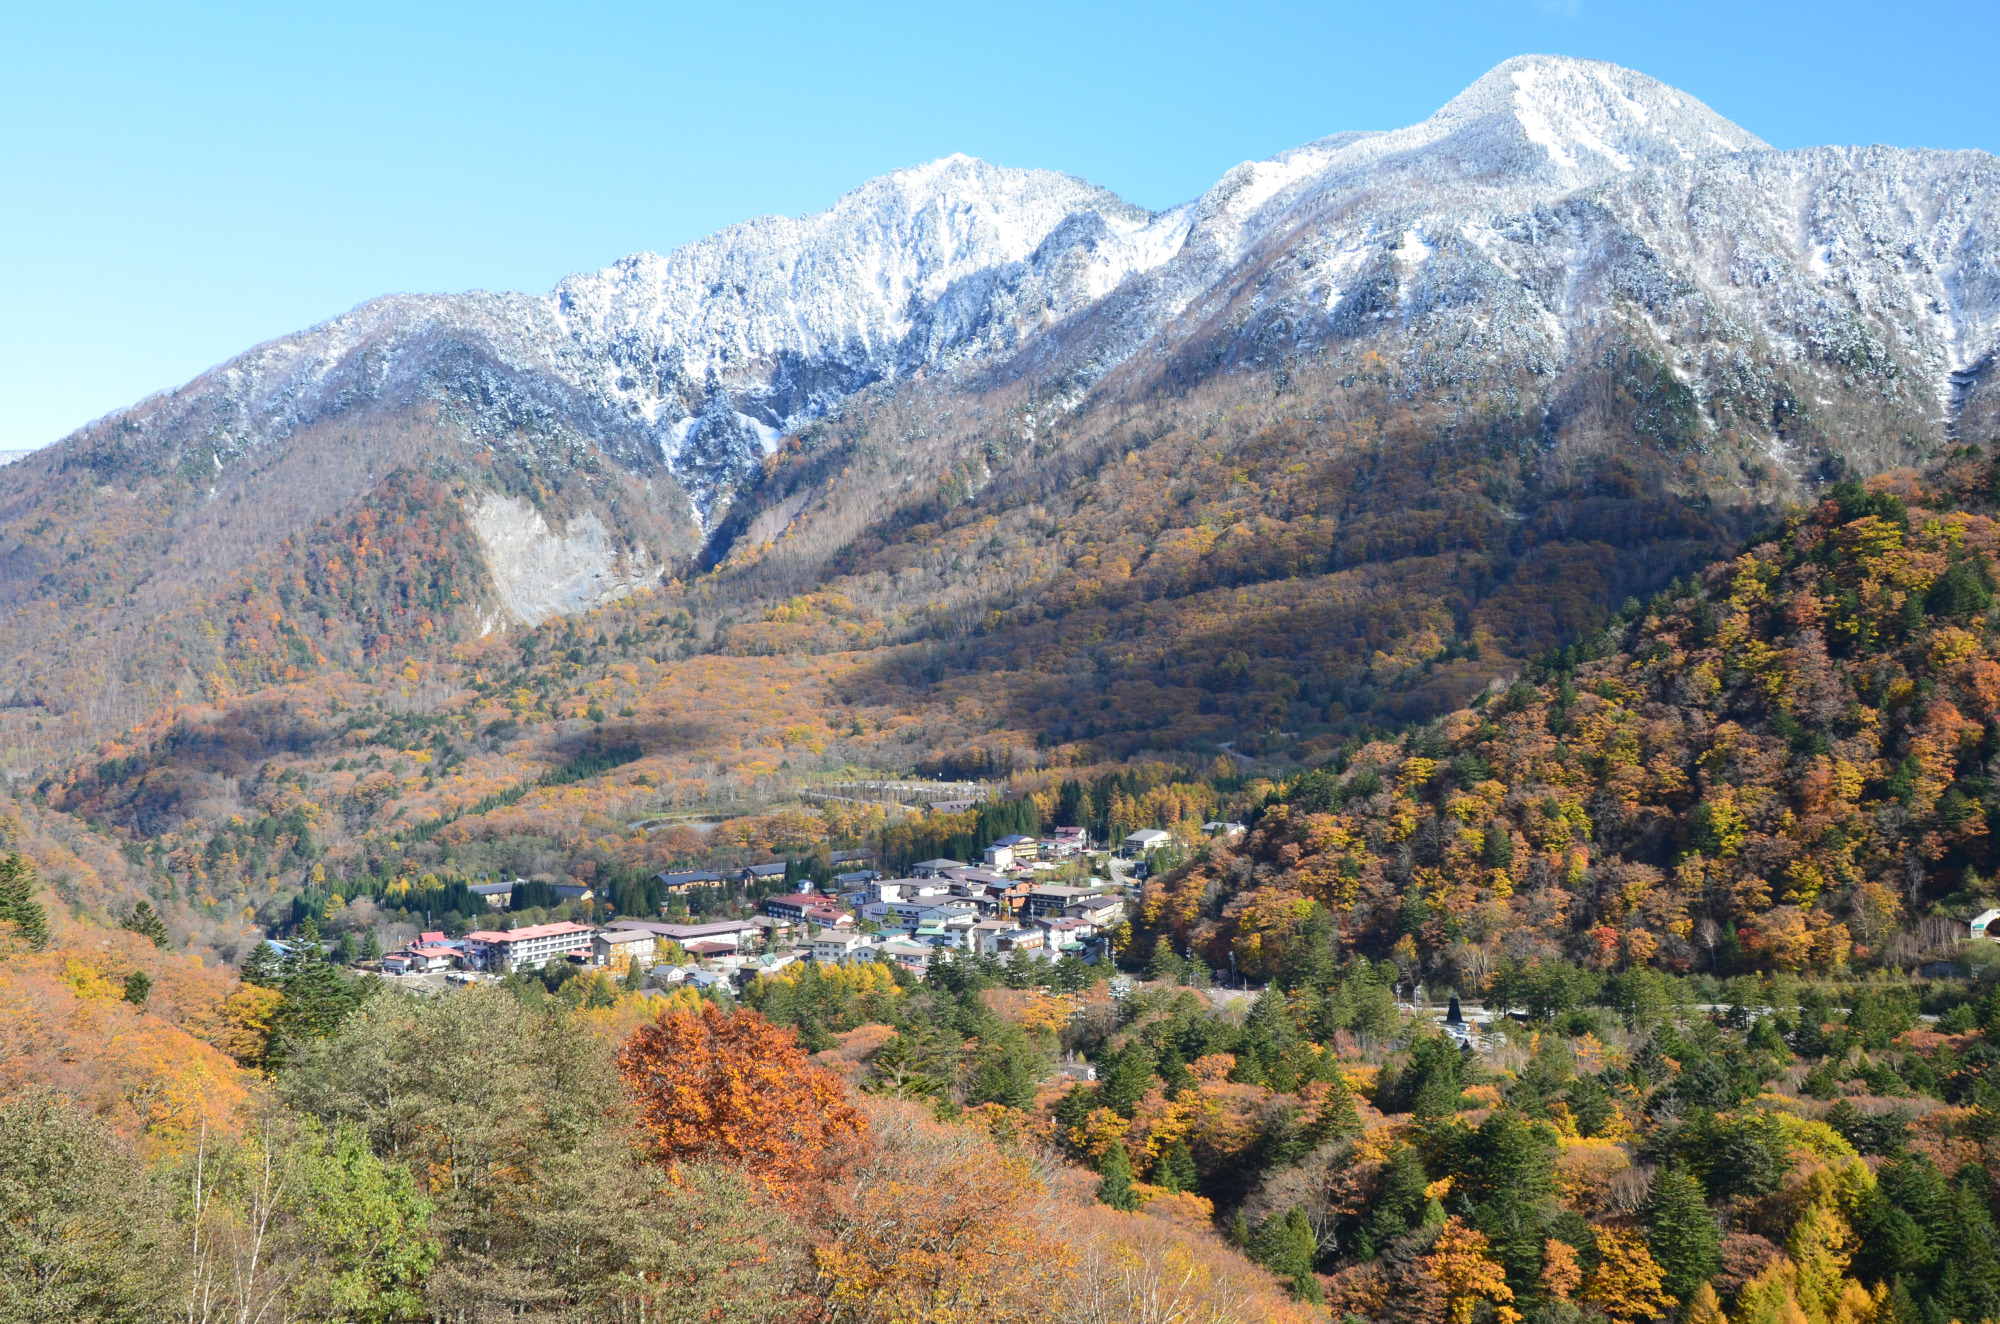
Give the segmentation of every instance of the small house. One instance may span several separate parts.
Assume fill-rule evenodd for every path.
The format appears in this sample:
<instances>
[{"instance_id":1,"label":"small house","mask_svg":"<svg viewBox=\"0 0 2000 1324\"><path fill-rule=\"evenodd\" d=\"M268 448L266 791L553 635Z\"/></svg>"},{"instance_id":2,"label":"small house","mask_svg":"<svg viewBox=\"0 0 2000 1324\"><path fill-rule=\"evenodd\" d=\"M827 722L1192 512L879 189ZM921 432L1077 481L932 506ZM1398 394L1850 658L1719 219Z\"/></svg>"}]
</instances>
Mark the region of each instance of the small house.
<instances>
[{"instance_id":1,"label":"small house","mask_svg":"<svg viewBox=\"0 0 2000 1324\"><path fill-rule=\"evenodd\" d=\"M925 973L930 962L937 953L933 947L906 939L894 939L876 948L874 954L877 959L886 960L917 973Z\"/></svg>"},{"instance_id":2,"label":"small house","mask_svg":"<svg viewBox=\"0 0 2000 1324\"><path fill-rule=\"evenodd\" d=\"M1023 905L1026 918L1061 917L1074 905L1098 899L1100 894L1088 888L1051 884L1034 887L1028 891Z\"/></svg>"},{"instance_id":3,"label":"small house","mask_svg":"<svg viewBox=\"0 0 2000 1324\"><path fill-rule=\"evenodd\" d=\"M1163 830L1153 829L1141 829L1130 834L1124 839L1123 850L1126 855L1140 857L1167 846L1171 843L1171 835Z\"/></svg>"},{"instance_id":4,"label":"small house","mask_svg":"<svg viewBox=\"0 0 2000 1324\"><path fill-rule=\"evenodd\" d=\"M823 930L812 942L811 947L814 960L821 963L842 964L858 959L869 959L877 942L875 936L848 931Z\"/></svg>"},{"instance_id":5,"label":"small house","mask_svg":"<svg viewBox=\"0 0 2000 1324\"><path fill-rule=\"evenodd\" d=\"M593 937L593 958L596 965L607 966L627 961L643 970L653 965L657 939L652 933L641 929L602 929Z\"/></svg>"},{"instance_id":6,"label":"small house","mask_svg":"<svg viewBox=\"0 0 2000 1324\"><path fill-rule=\"evenodd\" d=\"M994 845L1007 847L1016 862L1031 862L1039 858L1040 843L1037 838L1019 834L1013 834L1000 838Z\"/></svg>"}]
</instances>

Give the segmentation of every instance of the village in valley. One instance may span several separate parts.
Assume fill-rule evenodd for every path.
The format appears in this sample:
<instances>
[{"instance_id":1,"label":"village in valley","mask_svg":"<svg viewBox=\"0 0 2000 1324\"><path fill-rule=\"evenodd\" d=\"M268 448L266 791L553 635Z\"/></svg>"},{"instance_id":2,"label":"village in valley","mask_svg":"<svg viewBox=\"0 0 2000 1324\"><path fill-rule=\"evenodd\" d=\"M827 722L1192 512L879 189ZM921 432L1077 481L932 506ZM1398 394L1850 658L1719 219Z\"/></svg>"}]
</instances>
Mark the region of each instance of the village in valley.
<instances>
[{"instance_id":1,"label":"village in valley","mask_svg":"<svg viewBox=\"0 0 2000 1324\"><path fill-rule=\"evenodd\" d=\"M626 991L659 993L679 988L729 993L803 960L826 966L883 961L917 976L965 952L1012 963L1073 961L1107 970L1127 942L1140 885L1162 855L1188 846L1157 827L1133 831L1117 843L1095 844L1086 828L1062 825L1042 837L1010 833L985 846L977 863L936 857L907 866L907 876L885 877L866 848L825 852L820 882L812 877L812 861L780 860L727 868L669 870L654 876L652 893L665 898L655 914L623 914L585 883L542 884L557 905L547 922L516 922L523 901L537 898L526 879L480 882L467 888L489 911L460 924L461 932L427 928L380 958L355 963L403 992L437 992L530 972L594 972L610 976ZM1231 842L1245 833L1240 822L1203 823L1202 836ZM277 959L293 955L297 938L268 944ZM932 805L934 811L964 812L973 802L953 801ZM690 913L689 898L700 897L702 913Z\"/></svg>"}]
</instances>

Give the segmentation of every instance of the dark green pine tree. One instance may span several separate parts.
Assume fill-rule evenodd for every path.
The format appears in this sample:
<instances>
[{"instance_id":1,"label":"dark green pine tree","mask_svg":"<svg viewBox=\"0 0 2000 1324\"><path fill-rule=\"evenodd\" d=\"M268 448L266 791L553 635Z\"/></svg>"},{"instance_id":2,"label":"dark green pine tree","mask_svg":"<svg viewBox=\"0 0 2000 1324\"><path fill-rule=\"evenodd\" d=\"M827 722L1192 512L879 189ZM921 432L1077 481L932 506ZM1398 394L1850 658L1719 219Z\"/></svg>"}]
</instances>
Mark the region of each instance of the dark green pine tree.
<instances>
[{"instance_id":1,"label":"dark green pine tree","mask_svg":"<svg viewBox=\"0 0 2000 1324\"><path fill-rule=\"evenodd\" d=\"M281 963L278 981L284 995L273 1016L270 1039L274 1052L273 1066L280 1064L288 1041L328 1037L360 1003L371 983L351 980L325 958L316 922L309 918L300 927L293 950Z\"/></svg>"},{"instance_id":2,"label":"dark green pine tree","mask_svg":"<svg viewBox=\"0 0 2000 1324\"><path fill-rule=\"evenodd\" d=\"M1144 971L1146 978L1150 980L1176 984L1180 979L1183 969L1182 959L1174 952L1171 941L1163 936L1156 940Z\"/></svg>"},{"instance_id":3,"label":"dark green pine tree","mask_svg":"<svg viewBox=\"0 0 2000 1324\"><path fill-rule=\"evenodd\" d=\"M1304 1160L1312 1148L1306 1129L1300 1125L1298 1107L1289 1105L1280 1105L1268 1109L1262 1120L1258 1145L1259 1165L1270 1171L1276 1171L1296 1166Z\"/></svg>"},{"instance_id":4,"label":"dark green pine tree","mask_svg":"<svg viewBox=\"0 0 2000 1324\"><path fill-rule=\"evenodd\" d=\"M1543 1265L1544 1223L1554 1211L1556 1138L1553 1130L1509 1111L1496 1111L1471 1135L1467 1153L1471 1161L1467 1193L1478 1201L1473 1224L1488 1237L1493 1257L1506 1269L1509 1285L1520 1295L1535 1291Z\"/></svg>"},{"instance_id":5,"label":"dark green pine tree","mask_svg":"<svg viewBox=\"0 0 2000 1324\"><path fill-rule=\"evenodd\" d=\"M1089 1114L1097 1105L1097 1094L1095 1090L1079 1083L1071 1086L1056 1103L1054 1110L1058 1143L1081 1158L1071 1132L1082 1132ZM881 1060L878 1054L878 1067Z\"/></svg>"},{"instance_id":6,"label":"dark green pine tree","mask_svg":"<svg viewBox=\"0 0 2000 1324\"><path fill-rule=\"evenodd\" d=\"M15 852L0 861L0 920L11 921L17 934L31 949L39 951L46 945L50 937L44 908L33 898L40 879L33 865L24 855Z\"/></svg>"},{"instance_id":7,"label":"dark green pine tree","mask_svg":"<svg viewBox=\"0 0 2000 1324\"><path fill-rule=\"evenodd\" d=\"M993 1103L1024 1110L1031 1107L1045 1066L1042 1056L1018 1027L1003 1022L982 1037L966 1088L966 1102L974 1104Z\"/></svg>"},{"instance_id":8,"label":"dark green pine tree","mask_svg":"<svg viewBox=\"0 0 2000 1324\"><path fill-rule=\"evenodd\" d=\"M1191 1151L1185 1140L1176 1139L1168 1148L1161 1158L1157 1175L1159 1185L1171 1192L1197 1192L1199 1185L1199 1177Z\"/></svg>"},{"instance_id":9,"label":"dark green pine tree","mask_svg":"<svg viewBox=\"0 0 2000 1324\"><path fill-rule=\"evenodd\" d=\"M816 1017L808 1017L799 1024L798 1031L800 1045L807 1053L817 1053L836 1047L838 1042Z\"/></svg>"},{"instance_id":10,"label":"dark green pine tree","mask_svg":"<svg viewBox=\"0 0 2000 1324\"><path fill-rule=\"evenodd\" d=\"M1415 1149L1408 1145L1400 1145L1391 1153L1379 1192L1361 1227L1356 1244L1357 1253L1364 1259L1372 1258L1391 1241L1424 1222L1428 1201L1426 1190L1430 1181Z\"/></svg>"},{"instance_id":11,"label":"dark green pine tree","mask_svg":"<svg viewBox=\"0 0 2000 1324\"><path fill-rule=\"evenodd\" d=\"M138 901L131 916L124 921L122 926L147 938L159 949L169 946L170 935L163 920L148 901L143 899Z\"/></svg>"},{"instance_id":12,"label":"dark green pine tree","mask_svg":"<svg viewBox=\"0 0 2000 1324\"><path fill-rule=\"evenodd\" d=\"M1199 1082L1187 1066L1178 1050L1170 1044L1161 1053L1156 1070L1162 1082L1164 1091L1168 1098L1177 1097L1183 1090L1198 1089Z\"/></svg>"},{"instance_id":13,"label":"dark green pine tree","mask_svg":"<svg viewBox=\"0 0 2000 1324\"><path fill-rule=\"evenodd\" d=\"M1362 1134L1363 1127L1353 1093L1340 1072L1336 1069L1327 1074L1328 1091L1307 1128L1307 1138L1313 1146L1356 1138Z\"/></svg>"},{"instance_id":14,"label":"dark green pine tree","mask_svg":"<svg viewBox=\"0 0 2000 1324\"><path fill-rule=\"evenodd\" d=\"M1677 1161L1662 1169L1654 1180L1643 1213L1651 1253L1664 1272L1663 1285L1667 1291L1684 1301L1720 1270L1719 1229L1708 1208L1702 1183Z\"/></svg>"},{"instance_id":15,"label":"dark green pine tree","mask_svg":"<svg viewBox=\"0 0 2000 1324\"><path fill-rule=\"evenodd\" d=\"M1150 1087L1154 1078L1154 1069L1145 1045L1134 1038L1125 1047L1105 1061L1098 1090L1100 1104L1130 1118Z\"/></svg>"},{"instance_id":16,"label":"dark green pine tree","mask_svg":"<svg viewBox=\"0 0 2000 1324\"><path fill-rule=\"evenodd\" d=\"M1924 1313L1917 1303L1905 1278L1899 1274L1893 1281L1887 1299L1877 1313L1876 1324L1927 1324Z\"/></svg>"},{"instance_id":17,"label":"dark green pine tree","mask_svg":"<svg viewBox=\"0 0 2000 1324\"><path fill-rule=\"evenodd\" d=\"M1260 1072L1255 1083L1262 1083L1296 1045L1299 1039L1298 1028L1292 1017L1286 994L1276 987L1268 987L1253 1003L1245 1020L1238 1056L1251 1058ZM1287 1069L1291 1088L1296 1086L1296 1071Z\"/></svg>"},{"instance_id":18,"label":"dark green pine tree","mask_svg":"<svg viewBox=\"0 0 2000 1324\"><path fill-rule=\"evenodd\" d=\"M1281 1215L1275 1214L1265 1219L1251 1239L1250 1251L1253 1258L1279 1276L1290 1280L1295 1294L1301 1299L1318 1305L1323 1299L1321 1285L1314 1270L1318 1249L1317 1241L1304 1210L1296 1206Z\"/></svg>"},{"instance_id":19,"label":"dark green pine tree","mask_svg":"<svg viewBox=\"0 0 2000 1324\"><path fill-rule=\"evenodd\" d=\"M1945 1204L1945 1234L1936 1238L1944 1271L1939 1278L1936 1302L1952 1318L1985 1320L2000 1318L2000 1243L1987 1207L1984 1172L1969 1164L1949 1186Z\"/></svg>"},{"instance_id":20,"label":"dark green pine tree","mask_svg":"<svg viewBox=\"0 0 2000 1324\"><path fill-rule=\"evenodd\" d=\"M1129 1155L1122 1141L1114 1139L1100 1161L1099 1168L1101 1178L1097 1193L1099 1202L1124 1211L1134 1210L1137 1204Z\"/></svg>"},{"instance_id":21,"label":"dark green pine tree","mask_svg":"<svg viewBox=\"0 0 2000 1324\"><path fill-rule=\"evenodd\" d=\"M135 1006L143 1008L150 993L151 979L142 971L134 971L125 981L123 992L123 1000Z\"/></svg>"},{"instance_id":22,"label":"dark green pine tree","mask_svg":"<svg viewBox=\"0 0 2000 1324\"><path fill-rule=\"evenodd\" d=\"M255 948L246 959L238 975L243 982L267 988L281 988L285 978L284 961L275 946L268 941L263 941Z\"/></svg>"}]
</instances>

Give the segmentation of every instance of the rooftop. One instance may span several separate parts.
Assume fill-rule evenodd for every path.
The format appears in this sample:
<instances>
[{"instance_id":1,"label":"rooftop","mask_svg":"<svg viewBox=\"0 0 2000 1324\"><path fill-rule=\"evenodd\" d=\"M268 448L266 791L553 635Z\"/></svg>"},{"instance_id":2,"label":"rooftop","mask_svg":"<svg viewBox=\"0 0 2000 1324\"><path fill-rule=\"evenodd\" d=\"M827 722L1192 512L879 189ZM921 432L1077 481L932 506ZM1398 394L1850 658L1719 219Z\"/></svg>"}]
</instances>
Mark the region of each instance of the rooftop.
<instances>
[{"instance_id":1,"label":"rooftop","mask_svg":"<svg viewBox=\"0 0 2000 1324\"><path fill-rule=\"evenodd\" d=\"M628 919L615 921L608 927L612 929L627 930L637 929L680 941L744 932L759 928L756 924L746 920L719 921L697 924L679 924Z\"/></svg>"},{"instance_id":2,"label":"rooftop","mask_svg":"<svg viewBox=\"0 0 2000 1324\"><path fill-rule=\"evenodd\" d=\"M591 926L564 921L556 923L530 926L509 931L477 931L466 935L466 942L503 943L525 941L537 938L562 936L574 934L587 934L596 932Z\"/></svg>"}]
</instances>

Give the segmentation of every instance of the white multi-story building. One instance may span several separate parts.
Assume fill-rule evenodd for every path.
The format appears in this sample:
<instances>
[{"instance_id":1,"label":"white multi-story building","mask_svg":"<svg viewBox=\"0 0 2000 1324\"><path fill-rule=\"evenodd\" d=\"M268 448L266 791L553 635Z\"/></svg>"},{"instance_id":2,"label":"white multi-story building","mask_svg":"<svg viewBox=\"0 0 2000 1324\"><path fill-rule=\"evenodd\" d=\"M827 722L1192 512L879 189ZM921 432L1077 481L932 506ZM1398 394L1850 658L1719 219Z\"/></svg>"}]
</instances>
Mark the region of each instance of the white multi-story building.
<instances>
[{"instance_id":1,"label":"white multi-story building","mask_svg":"<svg viewBox=\"0 0 2000 1324\"><path fill-rule=\"evenodd\" d=\"M570 921L526 927L510 931L475 931L464 938L467 963L492 972L509 973L523 969L539 969L552 960L564 959L573 954L591 955L596 929Z\"/></svg>"}]
</instances>

